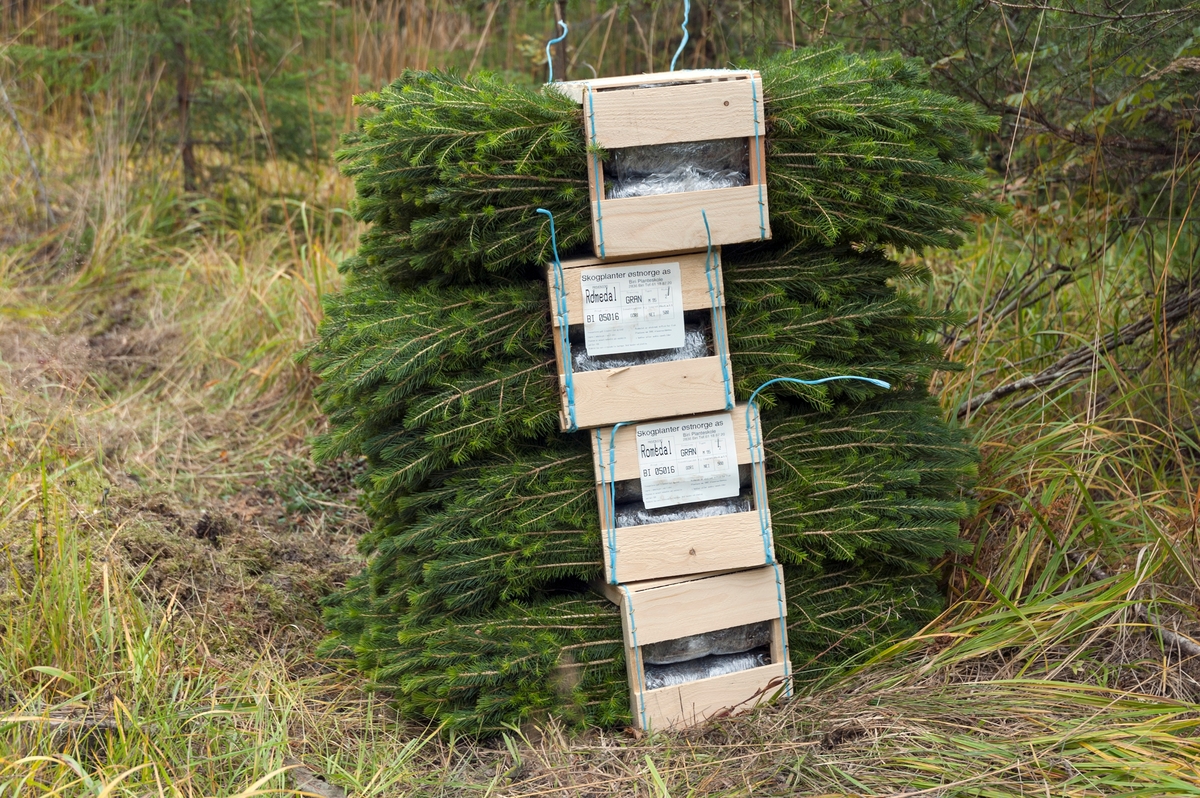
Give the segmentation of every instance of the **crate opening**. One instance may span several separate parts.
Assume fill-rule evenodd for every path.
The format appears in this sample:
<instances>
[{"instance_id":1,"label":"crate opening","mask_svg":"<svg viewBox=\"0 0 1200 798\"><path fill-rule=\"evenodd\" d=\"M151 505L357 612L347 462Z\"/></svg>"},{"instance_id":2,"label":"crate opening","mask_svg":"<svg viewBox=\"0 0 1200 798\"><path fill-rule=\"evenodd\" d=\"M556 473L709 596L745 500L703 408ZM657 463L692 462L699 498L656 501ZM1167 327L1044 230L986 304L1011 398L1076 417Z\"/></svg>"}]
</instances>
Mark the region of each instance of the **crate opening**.
<instances>
[{"instance_id":1,"label":"crate opening","mask_svg":"<svg viewBox=\"0 0 1200 798\"><path fill-rule=\"evenodd\" d=\"M620 148L608 150L608 159L603 166L605 199L617 199L739 187L750 184L750 151L748 138L728 138L711 140Z\"/></svg>"},{"instance_id":2,"label":"crate opening","mask_svg":"<svg viewBox=\"0 0 1200 798\"><path fill-rule=\"evenodd\" d=\"M574 324L569 326L569 334L572 370L577 373L707 357L715 355L712 333L712 312L710 308L683 312L685 346L673 349L652 350L601 355L590 355L586 347L584 325Z\"/></svg>"},{"instance_id":3,"label":"crate opening","mask_svg":"<svg viewBox=\"0 0 1200 798\"><path fill-rule=\"evenodd\" d=\"M743 464L738 467L740 490L739 495L720 499L687 503L654 509L646 508L642 500L641 479L620 480L612 484L614 503L613 519L615 528L622 528L756 511L757 507L751 486L752 468L751 464Z\"/></svg>"},{"instance_id":4,"label":"crate opening","mask_svg":"<svg viewBox=\"0 0 1200 798\"><path fill-rule=\"evenodd\" d=\"M771 664L771 645L772 622L764 621L645 645L640 648L640 657L644 666L645 689L650 690L738 672Z\"/></svg>"}]
</instances>

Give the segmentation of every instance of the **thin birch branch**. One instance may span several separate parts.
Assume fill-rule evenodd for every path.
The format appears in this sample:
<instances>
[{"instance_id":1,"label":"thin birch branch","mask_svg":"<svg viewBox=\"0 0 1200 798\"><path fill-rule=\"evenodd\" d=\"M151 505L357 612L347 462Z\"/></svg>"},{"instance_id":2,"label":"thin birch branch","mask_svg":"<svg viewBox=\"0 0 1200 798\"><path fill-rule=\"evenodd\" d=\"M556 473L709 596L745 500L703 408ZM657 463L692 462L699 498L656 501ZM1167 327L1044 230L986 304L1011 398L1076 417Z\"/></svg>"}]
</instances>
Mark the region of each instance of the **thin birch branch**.
<instances>
[{"instance_id":1,"label":"thin birch branch","mask_svg":"<svg viewBox=\"0 0 1200 798\"><path fill-rule=\"evenodd\" d=\"M57 223L52 207L35 158L30 147L19 119L7 93L3 80L0 78L0 101L14 126L27 158L37 186L40 198L45 207L48 222L52 226Z\"/></svg>"}]
</instances>

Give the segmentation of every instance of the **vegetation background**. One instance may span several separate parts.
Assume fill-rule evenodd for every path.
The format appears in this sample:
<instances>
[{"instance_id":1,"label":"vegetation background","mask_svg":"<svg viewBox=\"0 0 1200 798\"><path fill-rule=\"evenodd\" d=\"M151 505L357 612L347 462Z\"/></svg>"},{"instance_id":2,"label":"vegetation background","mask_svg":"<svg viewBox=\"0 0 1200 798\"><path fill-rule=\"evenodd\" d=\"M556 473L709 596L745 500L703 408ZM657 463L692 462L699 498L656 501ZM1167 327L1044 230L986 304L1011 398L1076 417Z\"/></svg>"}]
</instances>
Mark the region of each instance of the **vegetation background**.
<instances>
[{"instance_id":1,"label":"vegetation background","mask_svg":"<svg viewBox=\"0 0 1200 798\"><path fill-rule=\"evenodd\" d=\"M578 77L665 69L681 39L682 3L407 0L3 0L0 4L0 695L0 795L248 795L276 793L584 795L847 794L932 795L1191 795L1200 793L1200 617L1196 303L1200 4L1125 0L878 0L773 3L725 0L692 3L683 66L720 66L781 47L840 45L852 50L898 49L930 64L934 85L980 103L1004 120L998 136L980 141L1008 216L984 223L960 252L897 253L932 268L933 280L909 289L960 312L965 325L944 331L942 344L963 367L935 384L946 412L970 428L984 455L970 555L942 563L950 609L916 639L886 646L789 703L684 735L643 739L605 731L571 739L552 726L523 728L487 745L442 737L390 715L385 696L367 694L348 663L315 659L321 596L359 569L353 462L314 469L306 443L323 423L311 400L311 377L295 359L320 323L321 295L340 286L336 265L356 244L350 186L331 160L337 134L354 124L353 96L411 68L492 69L531 85L545 80L544 46L562 15L571 27L554 74Z\"/></svg>"}]
</instances>

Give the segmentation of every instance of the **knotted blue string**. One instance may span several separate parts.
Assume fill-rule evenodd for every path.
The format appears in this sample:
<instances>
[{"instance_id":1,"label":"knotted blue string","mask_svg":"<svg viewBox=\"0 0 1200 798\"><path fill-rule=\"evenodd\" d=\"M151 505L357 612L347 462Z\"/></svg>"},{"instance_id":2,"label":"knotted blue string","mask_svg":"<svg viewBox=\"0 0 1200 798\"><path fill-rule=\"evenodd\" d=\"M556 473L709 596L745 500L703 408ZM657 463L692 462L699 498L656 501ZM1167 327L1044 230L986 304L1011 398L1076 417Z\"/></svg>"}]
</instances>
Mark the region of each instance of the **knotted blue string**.
<instances>
[{"instance_id":1,"label":"knotted blue string","mask_svg":"<svg viewBox=\"0 0 1200 798\"><path fill-rule=\"evenodd\" d=\"M687 28L690 10L690 0L684 0L684 17L682 25L683 34L683 38L670 64L670 72L674 71L676 62L689 40L688 28Z\"/></svg>"},{"instance_id":2,"label":"knotted blue string","mask_svg":"<svg viewBox=\"0 0 1200 798\"><path fill-rule=\"evenodd\" d=\"M718 264L714 255L710 229L706 211L702 209L701 213L705 228L707 240L705 271L709 289L714 331L714 343L717 355L720 361L725 392L726 410L733 410L734 400L731 376L729 369L727 345L724 318L723 285L714 270ZM718 290L723 301L718 305Z\"/></svg>"},{"instance_id":3,"label":"knotted blue string","mask_svg":"<svg viewBox=\"0 0 1200 798\"><path fill-rule=\"evenodd\" d=\"M547 84L554 82L553 63L550 52L551 46L562 41L566 38L568 31L568 26L564 21L560 20L556 23L562 28L562 33L559 37L550 39L547 43L545 50L548 65L549 73Z\"/></svg>"},{"instance_id":4,"label":"knotted blue string","mask_svg":"<svg viewBox=\"0 0 1200 798\"><path fill-rule=\"evenodd\" d=\"M536 212L543 214L549 219L554 267L554 284L557 316L563 362L563 371L567 397L569 432L577 431L573 381L572 360L569 337L569 324L565 282L562 266L557 249L556 230L553 215L549 210L538 208Z\"/></svg>"},{"instance_id":5,"label":"knotted blue string","mask_svg":"<svg viewBox=\"0 0 1200 798\"><path fill-rule=\"evenodd\" d=\"M812 386L833 381L848 380L863 381L888 390L892 385L882 380L854 375L839 375L814 380L807 380L785 377L774 378L763 383L752 392L746 406L746 423L751 453L751 467L754 484L754 491L763 539L765 562L769 564L774 563L770 514L766 502L760 498L766 496L765 467L758 467L766 462L761 426L751 425L751 411L757 412L756 400L759 393L769 386L781 383L796 384Z\"/></svg>"}]
</instances>

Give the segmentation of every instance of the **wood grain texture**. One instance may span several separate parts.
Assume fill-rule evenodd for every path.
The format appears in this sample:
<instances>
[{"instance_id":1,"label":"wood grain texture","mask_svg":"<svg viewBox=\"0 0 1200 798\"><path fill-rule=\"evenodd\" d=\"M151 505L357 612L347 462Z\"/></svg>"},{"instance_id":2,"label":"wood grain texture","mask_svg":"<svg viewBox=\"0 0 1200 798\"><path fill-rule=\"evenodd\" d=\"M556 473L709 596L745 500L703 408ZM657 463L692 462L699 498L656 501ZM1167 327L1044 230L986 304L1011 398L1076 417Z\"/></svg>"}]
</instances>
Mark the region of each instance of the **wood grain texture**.
<instances>
[{"instance_id":1,"label":"wood grain texture","mask_svg":"<svg viewBox=\"0 0 1200 798\"><path fill-rule=\"evenodd\" d=\"M626 425L617 430L615 442L610 453L610 444L613 440L612 426L598 429L591 434L594 474L597 483L631 480L640 478L635 425ZM742 465L751 463L750 432L752 427L755 439L762 441L758 411L750 412L750 427L747 427L746 403L738 403L731 412L722 410L717 412L729 412L732 416L737 464ZM671 421L669 416L654 421ZM762 462L761 451L757 460Z\"/></svg>"},{"instance_id":2,"label":"wood grain texture","mask_svg":"<svg viewBox=\"0 0 1200 798\"><path fill-rule=\"evenodd\" d=\"M594 142L606 150L626 147L656 145L704 140L749 137L762 132L764 116L761 80L729 80L716 82L664 85L637 85L618 90L599 90L593 85L583 97L585 134L589 143Z\"/></svg>"},{"instance_id":3,"label":"wood grain texture","mask_svg":"<svg viewBox=\"0 0 1200 798\"><path fill-rule=\"evenodd\" d=\"M628 595L623 595L622 614L626 645L644 645L762 621L778 619L782 610L786 615L786 601L781 609L782 575L777 565L682 581L641 590L630 590Z\"/></svg>"},{"instance_id":4,"label":"wood grain texture","mask_svg":"<svg viewBox=\"0 0 1200 798\"><path fill-rule=\"evenodd\" d=\"M751 568L764 565L768 562L757 511L718 516L665 522L657 524L619 528L611 536L616 545L615 570L611 553L609 532L601 531L605 577L608 582L634 582L699 574L729 568ZM604 509L605 503L598 486L598 499ZM606 527L602 511L602 529Z\"/></svg>"},{"instance_id":5,"label":"wood grain texture","mask_svg":"<svg viewBox=\"0 0 1200 798\"><path fill-rule=\"evenodd\" d=\"M579 429L589 429L600 426L610 426L622 421L641 421L678 415L689 415L725 409L725 392L720 357L708 357L577 373L573 375L576 421ZM565 396L565 381L560 375L560 388Z\"/></svg>"},{"instance_id":6,"label":"wood grain texture","mask_svg":"<svg viewBox=\"0 0 1200 798\"><path fill-rule=\"evenodd\" d=\"M603 218L603 237L606 259L627 258L657 252L704 248L708 242L701 210L706 212L714 245L741 243L771 238L766 187L762 187L763 212L759 212L760 188L756 184L721 189L606 200L599 202ZM599 228L595 220L596 204L592 203L595 244L599 253Z\"/></svg>"},{"instance_id":7,"label":"wood grain texture","mask_svg":"<svg viewBox=\"0 0 1200 798\"><path fill-rule=\"evenodd\" d=\"M738 672L648 691L631 690L631 705L636 725L646 731L661 731L691 727L717 715L735 714L749 710L778 694L788 680L784 663L773 663L769 665Z\"/></svg>"}]
</instances>

